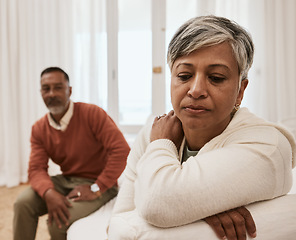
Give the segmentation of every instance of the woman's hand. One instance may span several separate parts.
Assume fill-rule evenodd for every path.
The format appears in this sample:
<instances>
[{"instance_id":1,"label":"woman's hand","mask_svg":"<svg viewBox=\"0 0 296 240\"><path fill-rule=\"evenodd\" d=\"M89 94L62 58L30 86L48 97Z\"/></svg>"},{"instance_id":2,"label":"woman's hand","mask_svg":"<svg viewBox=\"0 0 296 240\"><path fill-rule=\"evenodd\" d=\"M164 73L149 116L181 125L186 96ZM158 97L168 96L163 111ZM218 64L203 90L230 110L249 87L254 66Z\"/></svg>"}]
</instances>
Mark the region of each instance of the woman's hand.
<instances>
[{"instance_id":1,"label":"woman's hand","mask_svg":"<svg viewBox=\"0 0 296 240\"><path fill-rule=\"evenodd\" d=\"M255 223L249 211L244 207L241 207L231 210L208 217L204 219L211 227L215 232L217 236L221 239L234 240L246 240L246 234L248 233L252 238L256 238L256 228Z\"/></svg>"},{"instance_id":2,"label":"woman's hand","mask_svg":"<svg viewBox=\"0 0 296 240\"><path fill-rule=\"evenodd\" d=\"M176 146L179 151L184 135L182 127L182 124L176 115L175 115L173 110L166 114L165 114L159 117L156 117L153 124L151 132L150 139L151 142L160 139L168 139L172 141Z\"/></svg>"}]
</instances>

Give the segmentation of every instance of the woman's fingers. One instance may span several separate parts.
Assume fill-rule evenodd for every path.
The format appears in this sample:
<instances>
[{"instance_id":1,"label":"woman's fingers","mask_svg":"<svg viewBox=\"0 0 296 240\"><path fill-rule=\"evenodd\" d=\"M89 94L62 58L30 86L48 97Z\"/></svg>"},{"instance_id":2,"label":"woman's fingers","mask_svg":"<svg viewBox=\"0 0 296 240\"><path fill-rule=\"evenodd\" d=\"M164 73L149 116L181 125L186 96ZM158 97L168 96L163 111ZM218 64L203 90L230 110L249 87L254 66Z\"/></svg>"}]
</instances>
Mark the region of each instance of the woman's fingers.
<instances>
[{"instance_id":1,"label":"woman's fingers","mask_svg":"<svg viewBox=\"0 0 296 240\"><path fill-rule=\"evenodd\" d=\"M219 239L226 239L226 235L220 219L219 219L217 215L213 215L213 216L208 217L204 219L205 221L212 229L216 234Z\"/></svg>"},{"instance_id":2,"label":"woman's fingers","mask_svg":"<svg viewBox=\"0 0 296 240\"><path fill-rule=\"evenodd\" d=\"M240 207L235 209L224 212L208 217L204 219L211 227L215 232L217 236L221 239L236 240L247 240L247 232L252 238L256 238L256 228L255 223L249 211L244 207Z\"/></svg>"},{"instance_id":3,"label":"woman's fingers","mask_svg":"<svg viewBox=\"0 0 296 240\"><path fill-rule=\"evenodd\" d=\"M236 209L244 218L245 219L245 223L246 229L249 235L253 238L257 237L256 236L256 226L253 218L251 214L248 210L248 209L244 207L240 207Z\"/></svg>"}]
</instances>

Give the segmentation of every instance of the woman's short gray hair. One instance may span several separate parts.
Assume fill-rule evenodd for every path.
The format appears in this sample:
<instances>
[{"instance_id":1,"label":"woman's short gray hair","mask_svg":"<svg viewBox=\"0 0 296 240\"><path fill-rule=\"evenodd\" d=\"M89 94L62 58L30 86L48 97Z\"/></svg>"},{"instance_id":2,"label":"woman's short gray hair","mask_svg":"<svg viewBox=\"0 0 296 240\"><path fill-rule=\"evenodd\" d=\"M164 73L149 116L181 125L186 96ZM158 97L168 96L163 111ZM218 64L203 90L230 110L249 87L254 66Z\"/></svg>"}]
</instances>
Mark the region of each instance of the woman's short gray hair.
<instances>
[{"instance_id":1,"label":"woman's short gray hair","mask_svg":"<svg viewBox=\"0 0 296 240\"><path fill-rule=\"evenodd\" d=\"M207 16L202 16L193 18L184 23L177 31L169 44L167 56L167 62L171 70L177 58L187 55L200 48L211 46L227 41L231 46L239 67L240 79L246 79L253 61L254 47L250 34L242 27L235 22L225 18L211 15Z\"/></svg>"}]
</instances>

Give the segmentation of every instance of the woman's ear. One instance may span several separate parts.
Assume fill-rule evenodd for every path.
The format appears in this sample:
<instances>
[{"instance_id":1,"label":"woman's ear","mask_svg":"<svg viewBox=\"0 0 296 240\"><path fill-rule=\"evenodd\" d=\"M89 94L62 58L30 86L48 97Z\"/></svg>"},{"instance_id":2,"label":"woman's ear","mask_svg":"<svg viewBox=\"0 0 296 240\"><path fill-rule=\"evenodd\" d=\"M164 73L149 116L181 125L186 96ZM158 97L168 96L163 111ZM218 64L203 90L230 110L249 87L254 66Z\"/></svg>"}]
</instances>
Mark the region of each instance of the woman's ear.
<instances>
[{"instance_id":1,"label":"woman's ear","mask_svg":"<svg viewBox=\"0 0 296 240\"><path fill-rule=\"evenodd\" d=\"M243 99L245 89L247 88L248 83L248 79L243 79L241 82L240 87L237 98L236 104L239 104L240 105Z\"/></svg>"}]
</instances>

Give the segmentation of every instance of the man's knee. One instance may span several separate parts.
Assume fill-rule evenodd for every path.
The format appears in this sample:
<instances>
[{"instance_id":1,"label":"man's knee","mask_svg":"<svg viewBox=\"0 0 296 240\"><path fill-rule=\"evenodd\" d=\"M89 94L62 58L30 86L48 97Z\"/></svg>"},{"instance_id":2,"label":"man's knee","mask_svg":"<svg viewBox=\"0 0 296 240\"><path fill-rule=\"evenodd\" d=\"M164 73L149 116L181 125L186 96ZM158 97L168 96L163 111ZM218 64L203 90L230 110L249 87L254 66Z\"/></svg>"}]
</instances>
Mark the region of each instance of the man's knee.
<instances>
[{"instance_id":1,"label":"man's knee","mask_svg":"<svg viewBox=\"0 0 296 240\"><path fill-rule=\"evenodd\" d=\"M48 230L50 234L51 238L51 239L60 240L66 240L67 229L70 227L64 224L63 223L61 228L58 228L55 222L53 222L49 225L48 223Z\"/></svg>"},{"instance_id":2,"label":"man's knee","mask_svg":"<svg viewBox=\"0 0 296 240\"><path fill-rule=\"evenodd\" d=\"M46 211L45 204L40 196L30 187L29 187L20 194L16 200L14 204L14 210L15 214L21 213L25 211L26 212L32 215L36 215L35 214L39 215L39 216L44 214Z\"/></svg>"},{"instance_id":3,"label":"man's knee","mask_svg":"<svg viewBox=\"0 0 296 240\"><path fill-rule=\"evenodd\" d=\"M31 196L32 194L30 193L31 189L29 188L28 188L19 195L14 204L14 209L15 211L19 211L30 206L31 202Z\"/></svg>"}]
</instances>

